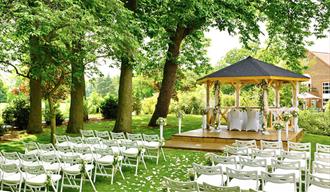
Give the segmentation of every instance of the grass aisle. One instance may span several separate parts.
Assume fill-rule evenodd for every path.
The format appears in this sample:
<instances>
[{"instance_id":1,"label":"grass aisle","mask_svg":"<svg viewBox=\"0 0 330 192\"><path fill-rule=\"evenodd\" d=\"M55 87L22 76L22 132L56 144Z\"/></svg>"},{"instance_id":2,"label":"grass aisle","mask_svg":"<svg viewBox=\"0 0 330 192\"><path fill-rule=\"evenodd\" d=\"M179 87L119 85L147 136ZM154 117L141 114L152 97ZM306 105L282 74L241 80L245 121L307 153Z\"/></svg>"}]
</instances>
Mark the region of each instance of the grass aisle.
<instances>
[{"instance_id":1,"label":"grass aisle","mask_svg":"<svg viewBox=\"0 0 330 192\"><path fill-rule=\"evenodd\" d=\"M182 180L190 180L187 171L193 162L200 163L205 163L204 156L206 152L197 152L184 150L166 149L165 151L167 159L166 163L161 157L158 167L154 160L146 160L148 170L145 170L143 166L139 167L138 176L134 176L134 170L131 168L123 168L123 173L126 178L124 181L119 174L117 174L113 185L110 184L110 178L101 177L97 177L96 187L99 192L106 192L111 191L126 192L136 191L147 192L156 192L161 191L161 182L163 177L178 178ZM35 135L22 134L20 139L16 141L1 143L0 146L0 150L11 151L15 151L24 152L23 142L34 141L42 143L49 143L50 139L49 133L49 129L46 127L44 133ZM147 124L150 116L144 115L133 117L133 132L138 133L155 134L159 134L159 129L157 128L152 129L147 127ZM194 115L187 115L183 120L183 125L182 130L186 131L199 128L201 124L201 117ZM330 145L330 137L326 136L306 134L301 142L312 142L312 151L314 152L316 142ZM111 130L114 124L114 121L98 121L84 124L86 129L99 130ZM166 139L170 139L171 135L177 133L177 120L174 114L168 117L168 124L164 130L164 135ZM65 134L65 126L57 127L57 134ZM88 182L85 182L84 187L84 191L92 191L92 189ZM65 191L72 192L77 190L71 190L65 189Z\"/></svg>"}]
</instances>

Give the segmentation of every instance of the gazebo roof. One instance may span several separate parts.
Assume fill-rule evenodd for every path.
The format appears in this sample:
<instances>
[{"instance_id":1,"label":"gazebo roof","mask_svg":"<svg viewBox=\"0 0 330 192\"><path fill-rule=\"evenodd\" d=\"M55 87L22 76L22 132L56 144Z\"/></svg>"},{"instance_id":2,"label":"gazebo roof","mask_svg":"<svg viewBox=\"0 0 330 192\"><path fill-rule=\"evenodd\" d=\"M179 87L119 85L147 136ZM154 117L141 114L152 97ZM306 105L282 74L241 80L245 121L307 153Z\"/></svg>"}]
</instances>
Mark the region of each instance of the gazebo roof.
<instances>
[{"instance_id":1,"label":"gazebo roof","mask_svg":"<svg viewBox=\"0 0 330 192\"><path fill-rule=\"evenodd\" d=\"M294 81L305 81L309 80L309 77L281 68L272 64L267 63L254 58L250 56L236 63L224 68L198 79L198 82L202 83L209 81L215 81L217 80L226 82L241 81L253 81L257 80L266 79L280 80L285 82Z\"/></svg>"}]
</instances>

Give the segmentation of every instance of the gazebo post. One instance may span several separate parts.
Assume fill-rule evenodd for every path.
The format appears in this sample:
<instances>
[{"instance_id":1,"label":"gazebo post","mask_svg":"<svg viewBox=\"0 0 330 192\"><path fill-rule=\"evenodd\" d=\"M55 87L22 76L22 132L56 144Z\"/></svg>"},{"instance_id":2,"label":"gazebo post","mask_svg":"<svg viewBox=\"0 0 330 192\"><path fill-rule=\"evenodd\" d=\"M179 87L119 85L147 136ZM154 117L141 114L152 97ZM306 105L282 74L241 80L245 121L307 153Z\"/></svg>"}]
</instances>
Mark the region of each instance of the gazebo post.
<instances>
[{"instance_id":1,"label":"gazebo post","mask_svg":"<svg viewBox=\"0 0 330 192\"><path fill-rule=\"evenodd\" d=\"M238 108L240 107L240 96L241 84L240 82L236 82L235 84L234 82L235 94L235 107Z\"/></svg>"},{"instance_id":2,"label":"gazebo post","mask_svg":"<svg viewBox=\"0 0 330 192\"><path fill-rule=\"evenodd\" d=\"M218 124L217 128L219 129L220 128L221 120L221 102L220 91L221 93L220 88L220 82L221 81L217 80L214 85L215 87L215 107L217 107L217 116L216 116L218 119L217 118Z\"/></svg>"},{"instance_id":3,"label":"gazebo post","mask_svg":"<svg viewBox=\"0 0 330 192\"><path fill-rule=\"evenodd\" d=\"M293 93L292 96L293 94L292 101L292 105L294 109L294 110L298 110L298 104L299 100L298 102L299 86L299 82L297 81L292 81L293 90L292 88ZM298 117L294 117L294 131L297 132L298 130Z\"/></svg>"},{"instance_id":4,"label":"gazebo post","mask_svg":"<svg viewBox=\"0 0 330 192\"><path fill-rule=\"evenodd\" d=\"M209 94L210 86L210 81L207 81L206 86L206 111L207 109L206 118L206 129L209 129L210 127L208 122L209 118L209 110L208 112L210 105L210 92Z\"/></svg>"},{"instance_id":5,"label":"gazebo post","mask_svg":"<svg viewBox=\"0 0 330 192\"><path fill-rule=\"evenodd\" d=\"M281 82L276 82L273 88L274 88L275 92L275 106L276 108L280 108L280 96Z\"/></svg>"}]
</instances>

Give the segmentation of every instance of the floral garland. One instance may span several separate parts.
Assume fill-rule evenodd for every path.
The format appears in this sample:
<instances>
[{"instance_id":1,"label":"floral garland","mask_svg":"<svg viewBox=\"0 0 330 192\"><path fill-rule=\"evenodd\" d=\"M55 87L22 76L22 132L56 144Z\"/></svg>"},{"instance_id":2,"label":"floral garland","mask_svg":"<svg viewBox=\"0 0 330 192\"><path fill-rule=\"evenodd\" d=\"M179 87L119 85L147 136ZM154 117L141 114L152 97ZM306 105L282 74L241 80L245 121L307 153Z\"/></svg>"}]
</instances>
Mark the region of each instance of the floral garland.
<instances>
[{"instance_id":1,"label":"floral garland","mask_svg":"<svg viewBox=\"0 0 330 192\"><path fill-rule=\"evenodd\" d=\"M268 93L268 85L266 81L264 80L263 80L256 86L260 88L261 88L259 92L259 99L258 103L261 114L261 126L265 131L265 127L264 116L266 115L264 99L264 94L263 93L265 89Z\"/></svg>"},{"instance_id":2,"label":"floral garland","mask_svg":"<svg viewBox=\"0 0 330 192\"><path fill-rule=\"evenodd\" d=\"M274 123L273 126L275 130L280 130L284 129L285 126L284 126L282 121L278 121Z\"/></svg>"},{"instance_id":3,"label":"floral garland","mask_svg":"<svg viewBox=\"0 0 330 192\"><path fill-rule=\"evenodd\" d=\"M284 122L288 122L293 115L291 113L287 112L283 112L281 116L281 118Z\"/></svg>"},{"instance_id":4,"label":"floral garland","mask_svg":"<svg viewBox=\"0 0 330 192\"><path fill-rule=\"evenodd\" d=\"M296 118L297 116L298 118L299 114L297 110L292 110L294 111L291 111L292 116Z\"/></svg>"}]
</instances>

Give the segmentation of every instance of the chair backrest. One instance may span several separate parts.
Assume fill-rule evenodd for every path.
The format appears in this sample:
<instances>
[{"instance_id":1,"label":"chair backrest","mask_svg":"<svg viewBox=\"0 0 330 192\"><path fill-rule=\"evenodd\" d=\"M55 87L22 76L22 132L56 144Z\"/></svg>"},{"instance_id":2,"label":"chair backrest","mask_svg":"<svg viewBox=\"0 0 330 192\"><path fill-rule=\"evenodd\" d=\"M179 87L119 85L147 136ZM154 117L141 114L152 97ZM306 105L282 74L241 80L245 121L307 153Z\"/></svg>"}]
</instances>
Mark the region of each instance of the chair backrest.
<instances>
[{"instance_id":1,"label":"chair backrest","mask_svg":"<svg viewBox=\"0 0 330 192\"><path fill-rule=\"evenodd\" d=\"M320 162L328 163L329 165L330 161L330 154L319 152L315 152L314 155L314 160Z\"/></svg>"},{"instance_id":2,"label":"chair backrest","mask_svg":"<svg viewBox=\"0 0 330 192\"><path fill-rule=\"evenodd\" d=\"M75 137L67 136L68 140L69 141L76 144L82 144L83 142L83 141L82 137Z\"/></svg>"},{"instance_id":3,"label":"chair backrest","mask_svg":"<svg viewBox=\"0 0 330 192\"><path fill-rule=\"evenodd\" d=\"M123 147L130 148L138 148L138 145L136 141L123 141L119 144Z\"/></svg>"},{"instance_id":4,"label":"chair backrest","mask_svg":"<svg viewBox=\"0 0 330 192\"><path fill-rule=\"evenodd\" d=\"M308 158L306 153L305 152L293 151L281 151L281 158L283 159L285 158L293 160L307 160L307 158Z\"/></svg>"},{"instance_id":5,"label":"chair backrest","mask_svg":"<svg viewBox=\"0 0 330 192\"><path fill-rule=\"evenodd\" d=\"M5 159L6 160L20 160L19 156L17 152L6 152L2 151L2 155Z\"/></svg>"},{"instance_id":6,"label":"chair backrest","mask_svg":"<svg viewBox=\"0 0 330 192\"><path fill-rule=\"evenodd\" d=\"M59 151L65 153L69 153L73 152L73 149L69 146L56 146L57 151Z\"/></svg>"},{"instance_id":7,"label":"chair backrest","mask_svg":"<svg viewBox=\"0 0 330 192\"><path fill-rule=\"evenodd\" d=\"M88 137L95 137L94 132L93 130L80 130L81 135L83 138Z\"/></svg>"},{"instance_id":8,"label":"chair backrest","mask_svg":"<svg viewBox=\"0 0 330 192\"><path fill-rule=\"evenodd\" d=\"M165 188L166 186L168 192L199 192L199 190L197 182L193 181L186 182L178 181L177 181L164 177L165 184Z\"/></svg>"},{"instance_id":9,"label":"chair backrest","mask_svg":"<svg viewBox=\"0 0 330 192\"><path fill-rule=\"evenodd\" d=\"M20 169L19 169L18 165L14 164L2 164L1 166L0 164L0 168L2 172L11 173L21 173Z\"/></svg>"},{"instance_id":10,"label":"chair backrest","mask_svg":"<svg viewBox=\"0 0 330 192\"><path fill-rule=\"evenodd\" d=\"M273 170L277 169L294 170L301 170L301 168L300 161L284 161L276 160L272 160L271 162L271 166Z\"/></svg>"},{"instance_id":11,"label":"chair backrest","mask_svg":"<svg viewBox=\"0 0 330 192\"><path fill-rule=\"evenodd\" d=\"M159 142L160 140L159 136L155 134L153 135L143 134L143 138L144 140L149 142L154 141L155 142Z\"/></svg>"},{"instance_id":12,"label":"chair backrest","mask_svg":"<svg viewBox=\"0 0 330 192\"><path fill-rule=\"evenodd\" d=\"M39 149L43 151L56 151L55 146L54 148L53 144L50 143L46 144L42 144L38 143Z\"/></svg>"},{"instance_id":13,"label":"chair backrest","mask_svg":"<svg viewBox=\"0 0 330 192\"><path fill-rule=\"evenodd\" d=\"M142 141L143 139L142 134L138 133L136 134L126 133L127 137L127 139L134 141Z\"/></svg>"},{"instance_id":14,"label":"chair backrest","mask_svg":"<svg viewBox=\"0 0 330 192\"><path fill-rule=\"evenodd\" d=\"M20 159L25 162L39 162L39 161L38 157L34 154L19 154Z\"/></svg>"},{"instance_id":15,"label":"chair backrest","mask_svg":"<svg viewBox=\"0 0 330 192\"><path fill-rule=\"evenodd\" d=\"M35 142L27 142L29 143L24 143L25 154L26 153L30 151L37 150L39 149L37 143Z\"/></svg>"},{"instance_id":16,"label":"chair backrest","mask_svg":"<svg viewBox=\"0 0 330 192\"><path fill-rule=\"evenodd\" d=\"M51 155L40 155L39 158L41 162L54 163L58 163L60 162L57 155L53 154L49 154Z\"/></svg>"},{"instance_id":17,"label":"chair backrest","mask_svg":"<svg viewBox=\"0 0 330 192\"><path fill-rule=\"evenodd\" d=\"M100 139L97 137L85 137L84 139L83 137L83 141L86 145L87 144L95 145L100 144Z\"/></svg>"},{"instance_id":18,"label":"chair backrest","mask_svg":"<svg viewBox=\"0 0 330 192\"><path fill-rule=\"evenodd\" d=\"M280 142L268 141L262 140L261 139L260 144L262 150L267 149L283 149L283 145L281 141Z\"/></svg>"},{"instance_id":19,"label":"chair backrest","mask_svg":"<svg viewBox=\"0 0 330 192\"><path fill-rule=\"evenodd\" d=\"M92 151L92 149L88 146L83 146L79 147L76 147L72 150L74 150L74 152L82 154L93 154Z\"/></svg>"},{"instance_id":20,"label":"chair backrest","mask_svg":"<svg viewBox=\"0 0 330 192\"><path fill-rule=\"evenodd\" d=\"M235 165L237 165L236 158L233 156L225 156L215 155L215 154L211 156L211 160L213 164L213 165L221 163L219 164L229 164L237 166Z\"/></svg>"},{"instance_id":21,"label":"chair backrest","mask_svg":"<svg viewBox=\"0 0 330 192\"><path fill-rule=\"evenodd\" d=\"M108 147L119 147L119 142L116 140L102 140L102 144L106 145Z\"/></svg>"},{"instance_id":22,"label":"chair backrest","mask_svg":"<svg viewBox=\"0 0 330 192\"><path fill-rule=\"evenodd\" d=\"M270 150L268 151L256 149L252 149L251 152L252 157L276 157L276 151L274 150Z\"/></svg>"},{"instance_id":23,"label":"chair backrest","mask_svg":"<svg viewBox=\"0 0 330 192\"><path fill-rule=\"evenodd\" d=\"M233 145L237 147L242 147L253 148L257 148L256 140L235 140L235 143Z\"/></svg>"},{"instance_id":24,"label":"chair backrest","mask_svg":"<svg viewBox=\"0 0 330 192\"><path fill-rule=\"evenodd\" d=\"M321 163L317 162L314 161L312 167L312 173L322 173L329 174L329 179L330 177L330 164Z\"/></svg>"},{"instance_id":25,"label":"chair backrest","mask_svg":"<svg viewBox=\"0 0 330 192\"><path fill-rule=\"evenodd\" d=\"M237 186L235 187L219 187L215 186L205 183L203 183L203 188L204 190L202 191L209 192L238 192L242 191L239 189L241 188Z\"/></svg>"},{"instance_id":26,"label":"chair backrest","mask_svg":"<svg viewBox=\"0 0 330 192\"><path fill-rule=\"evenodd\" d=\"M247 156L249 155L248 148L246 147L238 147L230 146L226 146L224 150L225 154L230 155L240 155Z\"/></svg>"},{"instance_id":27,"label":"chair backrest","mask_svg":"<svg viewBox=\"0 0 330 192\"><path fill-rule=\"evenodd\" d=\"M43 166L44 165L33 165L31 166L23 166L22 168L24 172L24 173L32 175L37 175L46 174L46 172Z\"/></svg>"},{"instance_id":28,"label":"chair backrest","mask_svg":"<svg viewBox=\"0 0 330 192\"><path fill-rule=\"evenodd\" d=\"M95 154L98 154L102 156L111 155L113 155L114 154L111 148L107 149L103 148L95 148L94 151Z\"/></svg>"},{"instance_id":29,"label":"chair backrest","mask_svg":"<svg viewBox=\"0 0 330 192\"><path fill-rule=\"evenodd\" d=\"M330 145L320 144L321 143L316 143L316 152L321 153L330 153Z\"/></svg>"},{"instance_id":30,"label":"chair backrest","mask_svg":"<svg viewBox=\"0 0 330 192\"><path fill-rule=\"evenodd\" d=\"M307 185L307 190L305 191L308 191L308 187L311 185L313 185L317 186L321 188L328 189L330 190L330 179L326 178L328 179L321 177L323 178L314 175L312 174L308 174L308 178L307 180L308 184Z\"/></svg>"},{"instance_id":31,"label":"chair backrest","mask_svg":"<svg viewBox=\"0 0 330 192\"><path fill-rule=\"evenodd\" d=\"M67 136L65 135L55 135L54 134L55 138L57 144L64 142L67 142L68 140Z\"/></svg>"},{"instance_id":32,"label":"chair backrest","mask_svg":"<svg viewBox=\"0 0 330 192\"><path fill-rule=\"evenodd\" d=\"M239 163L241 166L256 167L265 167L265 168L267 167L267 163L266 159L253 159L241 157L239 157Z\"/></svg>"},{"instance_id":33,"label":"chair backrest","mask_svg":"<svg viewBox=\"0 0 330 192\"><path fill-rule=\"evenodd\" d=\"M294 173L284 174L276 174L265 172L261 172L262 187L264 188L265 183L269 182L273 183L282 184L287 183L291 183L294 187L294 191L291 192L295 192L297 191L296 186L296 180L295 175ZM287 192L290 192L286 190L284 190Z\"/></svg>"},{"instance_id":34,"label":"chair backrest","mask_svg":"<svg viewBox=\"0 0 330 192\"><path fill-rule=\"evenodd\" d=\"M111 139L110 135L108 131L95 131L95 136L102 139L110 140Z\"/></svg>"},{"instance_id":35,"label":"chair backrest","mask_svg":"<svg viewBox=\"0 0 330 192\"><path fill-rule=\"evenodd\" d=\"M223 173L221 166L207 166L201 165L194 163L192 165L195 173L198 175L222 175Z\"/></svg>"},{"instance_id":36,"label":"chair backrest","mask_svg":"<svg viewBox=\"0 0 330 192\"><path fill-rule=\"evenodd\" d=\"M233 178L235 178L241 180L258 180L258 172L256 171L243 171L232 169L231 169L227 167L226 169L226 173L228 177Z\"/></svg>"},{"instance_id":37,"label":"chair backrest","mask_svg":"<svg viewBox=\"0 0 330 192\"><path fill-rule=\"evenodd\" d=\"M300 143L288 141L288 151L298 151L311 152L311 143Z\"/></svg>"},{"instance_id":38,"label":"chair backrest","mask_svg":"<svg viewBox=\"0 0 330 192\"><path fill-rule=\"evenodd\" d=\"M126 139L125 134L122 132L117 133L113 132L110 132L111 136L112 139L117 140L121 140Z\"/></svg>"},{"instance_id":39,"label":"chair backrest","mask_svg":"<svg viewBox=\"0 0 330 192\"><path fill-rule=\"evenodd\" d=\"M74 155L70 156L63 156L60 158L61 162L66 163L73 165L76 164L82 164L83 161L82 160L79 156L80 155Z\"/></svg>"}]
</instances>

